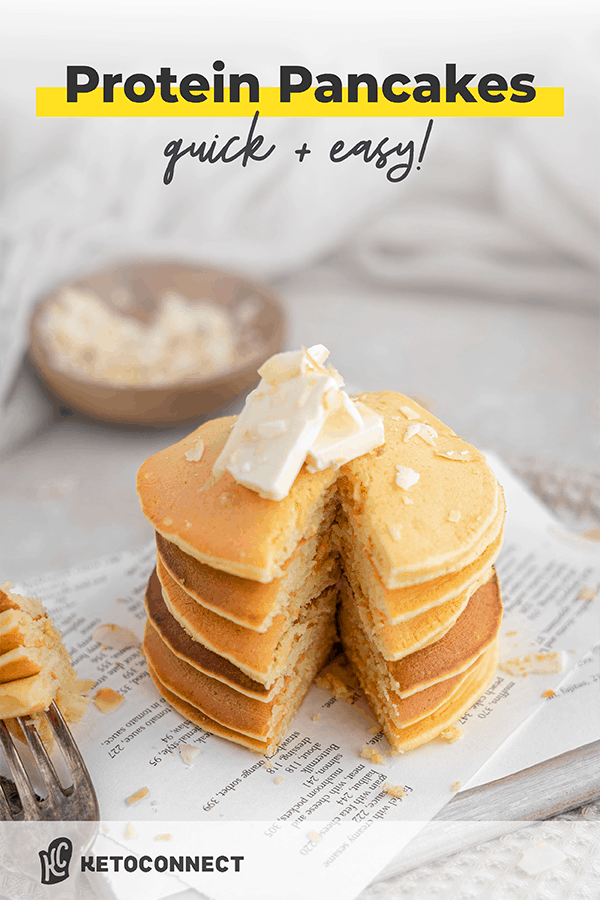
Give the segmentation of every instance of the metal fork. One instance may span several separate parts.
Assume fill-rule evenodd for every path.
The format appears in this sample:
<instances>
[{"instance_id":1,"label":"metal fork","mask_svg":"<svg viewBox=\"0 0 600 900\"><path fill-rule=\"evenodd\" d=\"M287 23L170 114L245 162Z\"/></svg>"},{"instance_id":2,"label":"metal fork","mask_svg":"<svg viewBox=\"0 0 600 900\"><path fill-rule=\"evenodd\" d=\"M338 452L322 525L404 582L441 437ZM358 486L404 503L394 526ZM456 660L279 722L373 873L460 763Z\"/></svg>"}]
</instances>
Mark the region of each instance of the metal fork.
<instances>
[{"instance_id":1,"label":"metal fork","mask_svg":"<svg viewBox=\"0 0 600 900\"><path fill-rule=\"evenodd\" d=\"M5 723L0 720L0 742L14 781L16 796L6 796L10 791L0 788L0 820L86 821L99 819L98 802L91 778L71 733L54 701L46 713L72 780L72 784L66 788L62 786L50 757L36 729L34 721L28 716L17 718L23 732L47 793L46 797L41 799L37 796L27 771ZM3 779L10 787L10 781Z\"/></svg>"}]
</instances>

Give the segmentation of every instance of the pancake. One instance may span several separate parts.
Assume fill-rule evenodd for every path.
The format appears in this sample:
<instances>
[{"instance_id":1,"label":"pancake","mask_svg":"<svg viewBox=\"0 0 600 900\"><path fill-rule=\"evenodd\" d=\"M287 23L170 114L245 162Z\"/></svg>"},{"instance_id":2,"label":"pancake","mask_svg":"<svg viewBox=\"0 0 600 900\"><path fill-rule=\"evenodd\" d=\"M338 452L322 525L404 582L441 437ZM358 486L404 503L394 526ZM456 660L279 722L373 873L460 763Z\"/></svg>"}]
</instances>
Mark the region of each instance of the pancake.
<instances>
[{"instance_id":1,"label":"pancake","mask_svg":"<svg viewBox=\"0 0 600 900\"><path fill-rule=\"evenodd\" d=\"M148 617L144 644L153 680L172 705L200 727L262 753L275 749L334 639L333 608L340 592L339 627L343 643L360 682L392 746L406 750L432 739L463 713L489 684L495 665L502 606L493 564L500 550L505 510L503 494L484 456L427 411L403 395L383 392L359 395L362 403L384 419L385 444L343 465L309 473L304 465L287 495L280 501L268 500L235 482L228 472L217 477L211 473L235 420L231 417L205 423L185 439L148 459L138 473L138 492L143 511L156 530L158 574L151 576L146 598Z\"/></svg>"},{"instance_id":2,"label":"pancake","mask_svg":"<svg viewBox=\"0 0 600 900\"><path fill-rule=\"evenodd\" d=\"M388 722L398 728L402 728L420 721L434 712L447 702L469 676L478 664L481 657L462 673L438 682L403 699L397 694L388 690L378 690L376 680L372 675L367 662L368 654L360 654L365 645L359 642L347 642L346 649L350 663L353 669L361 672L362 683L366 685L370 694L376 694L378 698L378 705L382 712L382 720Z\"/></svg>"},{"instance_id":3,"label":"pancake","mask_svg":"<svg viewBox=\"0 0 600 900\"><path fill-rule=\"evenodd\" d=\"M211 719L172 691L162 683L149 660L148 667L149 673L159 693L166 699L169 704L185 718L204 730L250 749L261 754L267 755L273 752L282 738L293 713L289 714L274 737L269 741L261 741L239 733Z\"/></svg>"},{"instance_id":4,"label":"pancake","mask_svg":"<svg viewBox=\"0 0 600 900\"><path fill-rule=\"evenodd\" d=\"M426 610L396 625L390 624L381 614L379 610L370 608L368 601L357 584L351 579L353 597L360 617L362 627L384 658L391 661L399 660L438 640L451 629L466 606L478 585L464 591L455 598ZM491 569L483 575L483 582L488 581L492 574Z\"/></svg>"},{"instance_id":5,"label":"pancake","mask_svg":"<svg viewBox=\"0 0 600 900\"><path fill-rule=\"evenodd\" d=\"M387 588L392 589L429 580L464 567L474 561L499 533L502 519L498 512L502 506L499 486L483 455L423 408L401 395L390 392L359 395L362 402L383 417L386 438L383 446L348 463L341 468L338 483L342 506L351 528L352 540L365 549ZM411 408L419 417L419 423L431 426L438 433L432 446L416 434L405 441L408 429L413 423L401 411L402 406ZM397 465L411 469L419 475L418 483L406 490L396 485ZM452 521L448 516L454 511L461 513L458 521ZM400 527L401 540L393 538L394 529ZM442 453L453 453L454 459L446 458ZM404 498L414 501L409 505L404 504Z\"/></svg>"},{"instance_id":6,"label":"pancake","mask_svg":"<svg viewBox=\"0 0 600 900\"><path fill-rule=\"evenodd\" d=\"M444 703L431 713L417 721L400 728L387 718L377 690L373 688L374 680L362 683L362 687L377 718L392 748L403 752L414 749L436 738L447 728L451 726L474 704L485 691L493 679L498 663L498 643L497 638L484 652L468 671L467 676Z\"/></svg>"},{"instance_id":7,"label":"pancake","mask_svg":"<svg viewBox=\"0 0 600 900\"><path fill-rule=\"evenodd\" d=\"M333 619L335 602L323 603L319 599L327 587L331 586L332 579L326 572L315 573L318 577L308 579L303 593L309 594L302 603L295 605L291 615L277 615L268 631L261 633L255 632L229 621L202 607L177 584L158 560L157 573L161 583L163 599L171 615L194 641L199 642L223 659L237 667L250 678L270 687L303 650L307 635L315 618L324 614Z\"/></svg>"},{"instance_id":8,"label":"pancake","mask_svg":"<svg viewBox=\"0 0 600 900\"><path fill-rule=\"evenodd\" d=\"M221 735L223 729L242 738L242 742L258 742L258 747L276 746L284 732L290 717L302 701L315 675L331 649L335 635L334 620L322 618L314 625L312 639L307 650L282 680L281 689L265 703L245 695L224 683L208 676L176 655L163 640L151 621L147 621L144 639L144 651L152 674L160 687L201 714L203 728ZM219 728L211 727L214 722Z\"/></svg>"},{"instance_id":9,"label":"pancake","mask_svg":"<svg viewBox=\"0 0 600 900\"><path fill-rule=\"evenodd\" d=\"M165 603L156 569L151 576L146 589L145 605L148 618L165 643L174 654L207 675L255 699L265 702L273 698L276 685L269 690L262 684L250 678L238 668L191 637L170 613Z\"/></svg>"},{"instance_id":10,"label":"pancake","mask_svg":"<svg viewBox=\"0 0 600 900\"><path fill-rule=\"evenodd\" d=\"M48 709L55 698L59 687L59 682L51 672L47 671L32 676L11 681L0 685L0 719L6 719L33 714Z\"/></svg>"},{"instance_id":11,"label":"pancake","mask_svg":"<svg viewBox=\"0 0 600 900\"><path fill-rule=\"evenodd\" d=\"M387 622L396 625L438 605L448 602L468 589L471 593L489 579L489 570L496 560L502 546L503 528L475 561L465 567L430 580L393 589L386 588L364 549L345 537L349 529L342 526L338 531L345 575L355 584L359 584L363 593L368 597L371 608L376 608ZM498 513L500 524L504 519L504 504Z\"/></svg>"},{"instance_id":12,"label":"pancake","mask_svg":"<svg viewBox=\"0 0 600 900\"><path fill-rule=\"evenodd\" d=\"M158 560L174 581L190 596L205 608L247 629L264 632L270 629L275 618L284 610L299 605L337 579L339 572L336 550L324 534L333 519L333 509L326 516L323 528L309 540L301 541L293 555L284 566L284 576L267 584L256 582L220 571L200 563L163 538L160 534L156 534Z\"/></svg>"},{"instance_id":13,"label":"pancake","mask_svg":"<svg viewBox=\"0 0 600 900\"><path fill-rule=\"evenodd\" d=\"M498 635L502 616L502 605L497 577L494 573L493 578L475 592L454 625L437 641L397 661L390 662L384 659L364 632L354 597L346 582L342 590L342 600L340 614L340 624L343 642L351 646L363 638L369 652L367 666L389 690L403 698L464 671L471 666L494 641Z\"/></svg>"},{"instance_id":14,"label":"pancake","mask_svg":"<svg viewBox=\"0 0 600 900\"><path fill-rule=\"evenodd\" d=\"M79 721L88 706L87 693L94 683L90 681L79 681L61 637L40 601L13 593L9 582L0 586L0 720L29 714L33 716L48 708L54 699L67 720L72 723ZM51 734L44 718L40 725L42 737L50 743Z\"/></svg>"},{"instance_id":15,"label":"pancake","mask_svg":"<svg viewBox=\"0 0 600 900\"><path fill-rule=\"evenodd\" d=\"M283 713L283 709L275 697L264 703L238 691L223 682L206 675L173 653L150 621L147 620L143 643L144 653L164 685L208 716L228 728L263 741L269 738Z\"/></svg>"},{"instance_id":16,"label":"pancake","mask_svg":"<svg viewBox=\"0 0 600 900\"><path fill-rule=\"evenodd\" d=\"M303 466L287 497L276 503L236 483L228 472L215 479L211 471L235 420L231 417L209 421L180 442L148 458L138 473L138 491L143 513L164 538L201 563L244 579L266 583L283 576L283 567L301 541L317 534L330 502L338 491L353 541L366 551L388 590L430 580L466 567L476 560L500 533L503 516L503 503L499 486L483 455L420 406L399 393L384 392L359 396L361 401L384 418L386 444L336 469L332 468L310 473ZM405 441L411 422L401 410L410 406L420 423L434 428L437 435L432 446L416 434ZM396 482L398 464L419 473L419 482L405 492ZM196 448L200 440L204 447L201 460L190 462L185 455ZM402 528L402 540L393 538L394 529ZM458 522L448 518L454 512L461 513ZM403 503L405 497L413 501L410 506Z\"/></svg>"},{"instance_id":17,"label":"pancake","mask_svg":"<svg viewBox=\"0 0 600 900\"><path fill-rule=\"evenodd\" d=\"M39 674L43 668L44 656L44 652L34 648L29 648L21 646L0 655L0 684L20 679Z\"/></svg>"},{"instance_id":18,"label":"pancake","mask_svg":"<svg viewBox=\"0 0 600 900\"><path fill-rule=\"evenodd\" d=\"M292 554L301 540L310 538L319 530L327 504L335 490L337 471L331 468L312 474L303 467L287 497L277 502L262 498L257 493L236 483L228 472L215 479L212 468L226 441L235 418L227 417L206 422L180 442L152 456L144 462L138 473L137 488L142 510L157 532L199 562L239 577L265 583L284 575L282 567ZM200 439L205 448L199 461L189 461L185 455L196 448Z\"/></svg>"}]
</instances>

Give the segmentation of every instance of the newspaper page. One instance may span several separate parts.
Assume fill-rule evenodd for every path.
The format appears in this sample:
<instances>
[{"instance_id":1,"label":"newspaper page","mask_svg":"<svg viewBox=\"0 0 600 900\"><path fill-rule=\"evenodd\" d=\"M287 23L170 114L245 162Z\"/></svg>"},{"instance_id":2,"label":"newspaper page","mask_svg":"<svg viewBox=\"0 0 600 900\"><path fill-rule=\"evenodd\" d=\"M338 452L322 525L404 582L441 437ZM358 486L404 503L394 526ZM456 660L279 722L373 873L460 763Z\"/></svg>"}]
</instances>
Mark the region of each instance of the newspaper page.
<instances>
[{"instance_id":1,"label":"newspaper page","mask_svg":"<svg viewBox=\"0 0 600 900\"><path fill-rule=\"evenodd\" d=\"M143 596L155 555L152 545L17 586L19 591L40 596L54 615L81 677L95 679L96 690L105 686L121 694L123 702L105 715L93 704L74 732L95 784L104 825L100 843L109 835L122 845L114 859L147 859L153 875L143 882L156 898L173 891L173 878L216 899L273 900L312 897L353 898L476 773L537 709L554 721L568 721L569 741L576 737L580 716L568 714L571 701L589 698L588 684L561 689L566 676L586 657L596 639L600 567L595 543L566 534L556 519L533 497L498 459L490 460L505 491L508 510L505 543L497 566L505 605L500 654L501 666L488 690L458 722L463 738L453 743L440 739L395 757L364 703L348 704L314 685L278 749L268 760L205 732L183 718L155 690L139 647L145 616ZM562 653L561 671L523 676L502 668L507 661L547 650ZM104 871L120 897L133 896L135 878L106 855L98 870L91 855L86 873ZM508 756L502 764L516 771L531 764L528 739L506 744ZM138 636L123 647L106 647L98 636L105 624L116 624ZM379 751L374 760L360 756L364 746ZM580 669L594 683L593 661ZM196 749L183 757L181 745ZM551 752L563 752L555 739ZM161 879L170 879L161 895ZM127 803L139 791L139 802Z\"/></svg>"}]
</instances>

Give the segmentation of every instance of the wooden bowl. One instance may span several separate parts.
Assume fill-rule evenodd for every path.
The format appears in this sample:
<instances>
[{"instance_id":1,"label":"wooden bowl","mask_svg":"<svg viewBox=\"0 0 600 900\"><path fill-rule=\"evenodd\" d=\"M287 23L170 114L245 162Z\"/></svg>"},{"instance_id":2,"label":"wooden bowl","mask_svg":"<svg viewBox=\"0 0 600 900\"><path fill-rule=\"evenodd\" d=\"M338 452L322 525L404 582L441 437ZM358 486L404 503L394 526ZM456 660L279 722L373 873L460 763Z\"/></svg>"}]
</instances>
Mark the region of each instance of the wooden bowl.
<instances>
[{"instance_id":1,"label":"wooden bowl","mask_svg":"<svg viewBox=\"0 0 600 900\"><path fill-rule=\"evenodd\" d=\"M182 264L146 264L141 263L117 267L63 286L38 304L31 319L29 355L49 390L64 403L94 418L113 423L144 425L159 427L194 420L230 402L258 381L257 370L265 360L282 348L284 333L284 314L280 303L269 286L225 272ZM112 310L149 324L158 308L160 296L167 290L175 290L191 302L208 300L225 308L232 314L235 344L234 365L227 371L205 377L189 376L161 385L142 384L128 385L89 376L84 370L78 371L59 366L46 331L48 306L65 287L95 292ZM251 322L242 328L236 325L236 311L242 302L252 300L256 309ZM131 301L126 310L119 308L114 299L125 289Z\"/></svg>"}]
</instances>

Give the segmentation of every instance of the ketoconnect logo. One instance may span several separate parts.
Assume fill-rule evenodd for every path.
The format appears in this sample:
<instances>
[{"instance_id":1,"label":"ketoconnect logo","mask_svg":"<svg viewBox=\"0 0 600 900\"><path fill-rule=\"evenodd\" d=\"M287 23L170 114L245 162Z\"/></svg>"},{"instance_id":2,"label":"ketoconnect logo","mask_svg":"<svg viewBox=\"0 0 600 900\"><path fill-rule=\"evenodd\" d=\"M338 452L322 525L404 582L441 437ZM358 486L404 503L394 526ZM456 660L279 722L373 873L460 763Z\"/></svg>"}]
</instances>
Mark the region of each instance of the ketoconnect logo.
<instances>
[{"instance_id":1,"label":"ketoconnect logo","mask_svg":"<svg viewBox=\"0 0 600 900\"><path fill-rule=\"evenodd\" d=\"M52 885L65 881L69 876L69 865L72 857L73 849L73 845L70 839L66 837L59 837L52 841L49 845L47 850L39 851L40 862L41 866L41 883L45 885Z\"/></svg>"},{"instance_id":2,"label":"ketoconnect logo","mask_svg":"<svg viewBox=\"0 0 600 900\"><path fill-rule=\"evenodd\" d=\"M537 87L534 73L465 72L454 62L446 63L442 71L407 74L399 69L381 77L367 72L340 75L333 72L315 74L303 65L280 66L278 86L262 86L256 74L228 72L224 60L216 59L210 72L178 73L163 65L157 74L134 72L103 73L88 65L67 65L65 87L37 87L36 115L43 117L199 117L232 116L251 117L256 113L269 117L429 117L434 116L469 117L564 116L564 89L560 87Z\"/></svg>"},{"instance_id":3,"label":"ketoconnect logo","mask_svg":"<svg viewBox=\"0 0 600 900\"><path fill-rule=\"evenodd\" d=\"M133 855L124 856L120 855L105 855L95 856L81 856L81 871L103 873L124 871L130 873L138 871L143 873L158 872L194 872L213 873L240 872L244 856L209 855L197 856L168 856L161 855L154 857L145 854L139 858Z\"/></svg>"}]
</instances>

